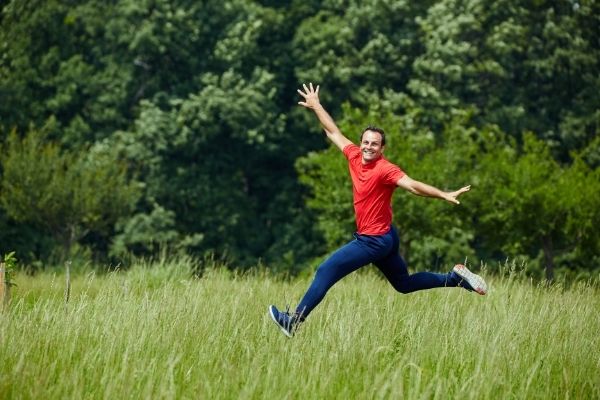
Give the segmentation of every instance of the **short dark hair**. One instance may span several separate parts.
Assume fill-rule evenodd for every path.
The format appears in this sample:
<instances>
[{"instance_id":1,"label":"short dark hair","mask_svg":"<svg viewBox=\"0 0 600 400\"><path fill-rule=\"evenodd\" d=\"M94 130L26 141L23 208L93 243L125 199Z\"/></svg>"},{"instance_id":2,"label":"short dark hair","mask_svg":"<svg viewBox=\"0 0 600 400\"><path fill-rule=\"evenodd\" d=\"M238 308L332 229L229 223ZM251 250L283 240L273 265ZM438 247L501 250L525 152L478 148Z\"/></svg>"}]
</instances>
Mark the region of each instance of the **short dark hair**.
<instances>
[{"instance_id":1,"label":"short dark hair","mask_svg":"<svg viewBox=\"0 0 600 400\"><path fill-rule=\"evenodd\" d=\"M366 131L371 131L378 132L381 136L382 143L381 144L383 147L386 143L385 134L384 130L375 126L369 125L363 130L360 136L360 142L362 142L362 140L363 136Z\"/></svg>"}]
</instances>

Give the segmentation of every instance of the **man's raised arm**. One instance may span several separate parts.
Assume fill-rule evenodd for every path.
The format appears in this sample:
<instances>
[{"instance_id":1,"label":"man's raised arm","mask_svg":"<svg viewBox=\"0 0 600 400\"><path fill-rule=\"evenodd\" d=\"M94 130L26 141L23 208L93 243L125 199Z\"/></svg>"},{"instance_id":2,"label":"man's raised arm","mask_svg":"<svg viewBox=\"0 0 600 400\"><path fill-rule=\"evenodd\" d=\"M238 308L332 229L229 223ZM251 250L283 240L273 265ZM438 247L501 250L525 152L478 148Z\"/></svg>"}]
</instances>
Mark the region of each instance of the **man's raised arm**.
<instances>
[{"instance_id":1,"label":"man's raised arm","mask_svg":"<svg viewBox=\"0 0 600 400\"><path fill-rule=\"evenodd\" d=\"M309 83L309 86L303 84L304 91L297 89L298 92L305 100L297 103L314 111L328 138L341 150L352 142L343 135L329 114L320 103L318 95L319 91L319 86L313 87L312 83Z\"/></svg>"}]
</instances>

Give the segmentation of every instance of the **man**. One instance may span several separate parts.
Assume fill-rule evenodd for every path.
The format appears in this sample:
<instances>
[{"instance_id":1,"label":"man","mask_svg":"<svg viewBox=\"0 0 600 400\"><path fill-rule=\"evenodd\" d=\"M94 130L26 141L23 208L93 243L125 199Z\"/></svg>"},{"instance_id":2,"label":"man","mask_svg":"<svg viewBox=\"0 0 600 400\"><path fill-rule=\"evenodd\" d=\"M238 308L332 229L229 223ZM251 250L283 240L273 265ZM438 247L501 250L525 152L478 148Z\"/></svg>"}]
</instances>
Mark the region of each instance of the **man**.
<instances>
[{"instance_id":1,"label":"man","mask_svg":"<svg viewBox=\"0 0 600 400\"><path fill-rule=\"evenodd\" d=\"M363 266L372 263L378 268L397 291L404 293L439 287L461 287L484 295L487 291L487 285L481 277L471 272L462 264L456 264L448 274L421 272L409 275L405 261L399 254L399 241L397 233L392 223L391 197L395 188L399 187L419 196L439 198L454 204L460 204L457 197L470 190L470 185L452 192L445 192L432 186L410 178L397 166L386 160L383 156L385 145L385 134L383 130L375 127L367 127L360 136L360 146L355 145L345 137L319 101L319 85L314 88L311 82L308 87L304 84L304 91L297 90L304 99L299 104L314 111L327 136L343 153L347 159L353 186L353 194L357 228L355 239L343 246L331 255L317 270L313 281L293 314L279 311L274 305L269 306L269 314L285 335L292 337L298 326L322 300L329 289L340 279Z\"/></svg>"}]
</instances>

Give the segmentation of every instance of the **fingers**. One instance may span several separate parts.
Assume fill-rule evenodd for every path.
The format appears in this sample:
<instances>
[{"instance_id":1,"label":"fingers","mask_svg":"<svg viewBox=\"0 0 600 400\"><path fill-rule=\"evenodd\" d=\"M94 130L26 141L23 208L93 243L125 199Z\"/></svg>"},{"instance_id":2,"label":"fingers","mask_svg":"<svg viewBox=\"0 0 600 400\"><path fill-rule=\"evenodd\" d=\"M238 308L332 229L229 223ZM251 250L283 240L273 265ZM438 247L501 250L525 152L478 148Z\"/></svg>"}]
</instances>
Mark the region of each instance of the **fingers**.
<instances>
[{"instance_id":1,"label":"fingers","mask_svg":"<svg viewBox=\"0 0 600 400\"><path fill-rule=\"evenodd\" d=\"M469 185L464 187L463 187L455 192L457 196L463 193L470 191L471 185Z\"/></svg>"},{"instance_id":2,"label":"fingers","mask_svg":"<svg viewBox=\"0 0 600 400\"><path fill-rule=\"evenodd\" d=\"M463 193L470 191L471 187L471 185L466 185L468 186L463 187L455 192L451 194L451 198L448 200L451 202L458 205L461 202L456 198L459 196Z\"/></svg>"},{"instance_id":3,"label":"fingers","mask_svg":"<svg viewBox=\"0 0 600 400\"><path fill-rule=\"evenodd\" d=\"M319 85L316 86L316 90L315 88L312 83L313 82L309 82L309 86L303 83L302 85L304 90L304 92L302 92L299 88L297 91L304 96L305 96L312 93L318 94L319 90Z\"/></svg>"},{"instance_id":4,"label":"fingers","mask_svg":"<svg viewBox=\"0 0 600 400\"><path fill-rule=\"evenodd\" d=\"M305 101L298 102L299 105L309 108L311 108L314 101L318 101L319 85L316 85L316 89L310 81L308 86L303 83L302 86L304 91L297 89L298 94L299 94L303 97Z\"/></svg>"}]
</instances>

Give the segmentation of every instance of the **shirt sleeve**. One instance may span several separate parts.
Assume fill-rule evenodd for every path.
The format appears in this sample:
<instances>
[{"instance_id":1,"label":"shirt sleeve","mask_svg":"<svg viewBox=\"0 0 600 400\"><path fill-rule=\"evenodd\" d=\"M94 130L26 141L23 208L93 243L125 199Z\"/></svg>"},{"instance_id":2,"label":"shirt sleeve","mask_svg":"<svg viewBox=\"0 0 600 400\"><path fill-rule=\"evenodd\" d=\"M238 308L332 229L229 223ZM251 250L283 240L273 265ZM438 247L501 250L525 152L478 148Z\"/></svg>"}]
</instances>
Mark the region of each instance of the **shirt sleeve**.
<instances>
[{"instance_id":1,"label":"shirt sleeve","mask_svg":"<svg viewBox=\"0 0 600 400\"><path fill-rule=\"evenodd\" d=\"M356 145L352 143L347 145L343 148L343 153L348 160L352 159L352 158L356 157L357 154L360 154L360 148Z\"/></svg>"},{"instance_id":2,"label":"shirt sleeve","mask_svg":"<svg viewBox=\"0 0 600 400\"><path fill-rule=\"evenodd\" d=\"M405 172L399 167L395 165L390 163L387 167L385 172L383 175L383 180L386 185L396 185L399 179L401 179L405 174Z\"/></svg>"}]
</instances>

